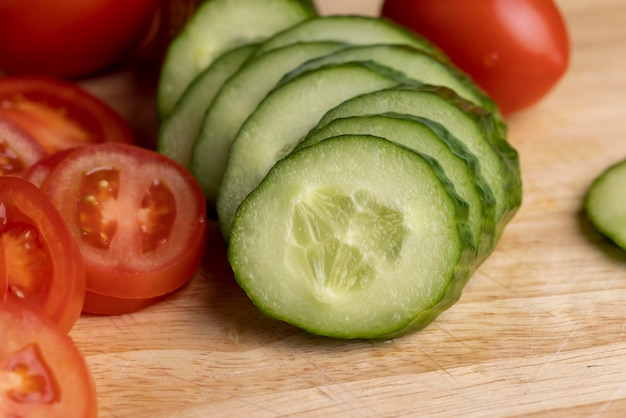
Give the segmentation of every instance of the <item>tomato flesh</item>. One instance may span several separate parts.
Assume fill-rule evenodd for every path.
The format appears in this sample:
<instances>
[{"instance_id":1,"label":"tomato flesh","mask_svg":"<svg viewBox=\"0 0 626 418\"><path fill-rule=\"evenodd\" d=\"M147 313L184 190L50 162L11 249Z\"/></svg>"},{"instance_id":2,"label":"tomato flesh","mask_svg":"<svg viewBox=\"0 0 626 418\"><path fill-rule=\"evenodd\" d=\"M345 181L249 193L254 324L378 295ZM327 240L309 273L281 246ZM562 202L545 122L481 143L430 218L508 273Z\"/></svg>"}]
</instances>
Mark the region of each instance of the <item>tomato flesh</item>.
<instances>
[{"instance_id":1,"label":"tomato flesh","mask_svg":"<svg viewBox=\"0 0 626 418\"><path fill-rule=\"evenodd\" d=\"M97 408L95 388L85 360L69 336L65 333L53 322L39 311L28 307L24 304L9 300L0 302L0 334L3 338L0 347L0 416L5 417L53 418L60 417L97 417Z\"/></svg>"},{"instance_id":2,"label":"tomato flesh","mask_svg":"<svg viewBox=\"0 0 626 418\"><path fill-rule=\"evenodd\" d=\"M74 150L73 148L68 148L43 157L23 171L20 177L25 179L39 187L51 171L63 158Z\"/></svg>"},{"instance_id":3,"label":"tomato flesh","mask_svg":"<svg viewBox=\"0 0 626 418\"><path fill-rule=\"evenodd\" d=\"M0 78L0 115L10 120L41 144L47 154L52 154L60 150L97 143L110 142L134 143L134 135L128 122L102 101L74 84L50 78L40 77L15 76Z\"/></svg>"},{"instance_id":4,"label":"tomato flesh","mask_svg":"<svg viewBox=\"0 0 626 418\"><path fill-rule=\"evenodd\" d=\"M40 189L26 180L11 176L2 176L0 180L0 237L5 278L4 299L18 300L23 303L38 307L68 333L80 315L86 291L86 276L84 264L77 245L64 221Z\"/></svg>"},{"instance_id":5,"label":"tomato flesh","mask_svg":"<svg viewBox=\"0 0 626 418\"><path fill-rule=\"evenodd\" d=\"M435 1L431 0L385 0L381 11L382 15L407 27L427 37L448 54L453 62L472 77L497 103L504 114L509 114L531 106L548 94L562 77L569 66L570 48L567 26L563 17L552 0L484 0L477 2L462 0Z\"/></svg>"},{"instance_id":6,"label":"tomato flesh","mask_svg":"<svg viewBox=\"0 0 626 418\"><path fill-rule=\"evenodd\" d=\"M27 221L9 221L3 225L3 232L2 237L7 265L9 288L9 293L20 299L26 299L38 304L43 302L50 291L50 283L40 278L45 277L51 277L53 273L53 261L45 243L41 239L36 226Z\"/></svg>"},{"instance_id":7,"label":"tomato flesh","mask_svg":"<svg viewBox=\"0 0 626 418\"><path fill-rule=\"evenodd\" d=\"M0 175L18 175L24 172L28 168L46 155L45 151L41 145L17 124L0 114Z\"/></svg>"},{"instance_id":8,"label":"tomato flesh","mask_svg":"<svg viewBox=\"0 0 626 418\"><path fill-rule=\"evenodd\" d=\"M206 226L206 204L197 182L187 170L156 152L130 145L116 144L100 144L75 150L61 161L51 172L41 187L62 215L79 245L87 270L87 290L95 294L124 299L147 299L170 293L188 281L199 267L205 246Z\"/></svg>"}]
</instances>

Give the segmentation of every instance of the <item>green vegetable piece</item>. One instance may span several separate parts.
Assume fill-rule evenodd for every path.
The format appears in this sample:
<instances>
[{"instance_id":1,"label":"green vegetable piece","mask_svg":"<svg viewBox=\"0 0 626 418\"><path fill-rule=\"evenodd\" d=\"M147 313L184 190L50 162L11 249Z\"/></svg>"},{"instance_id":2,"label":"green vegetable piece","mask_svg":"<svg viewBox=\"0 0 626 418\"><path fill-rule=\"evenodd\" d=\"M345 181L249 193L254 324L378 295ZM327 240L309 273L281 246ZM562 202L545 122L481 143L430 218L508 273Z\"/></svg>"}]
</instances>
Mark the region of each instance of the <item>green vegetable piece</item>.
<instances>
[{"instance_id":1,"label":"green vegetable piece","mask_svg":"<svg viewBox=\"0 0 626 418\"><path fill-rule=\"evenodd\" d=\"M230 78L255 49L256 44L249 44L228 51L218 58L193 80L179 100L173 110L161 123L159 127L157 149L162 154L176 161L185 167L190 168L193 145L201 128L206 110L210 105L214 97L226 80Z\"/></svg>"},{"instance_id":2,"label":"green vegetable piece","mask_svg":"<svg viewBox=\"0 0 626 418\"><path fill-rule=\"evenodd\" d=\"M585 197L584 204L587 215L593 226L602 234L621 248L626 250L626 200L623 193L626 183L626 160L622 160L612 165L594 180Z\"/></svg>"},{"instance_id":3,"label":"green vegetable piece","mask_svg":"<svg viewBox=\"0 0 626 418\"><path fill-rule=\"evenodd\" d=\"M189 21L168 47L161 73L157 94L157 106L159 114L162 118L168 115L174 108L181 95L196 76L209 66L214 60L226 51L246 44L257 43L294 24L314 16L310 1L306 2L295 0L208 0L201 3Z\"/></svg>"},{"instance_id":4,"label":"green vegetable piece","mask_svg":"<svg viewBox=\"0 0 626 418\"><path fill-rule=\"evenodd\" d=\"M295 151L275 165L261 183L244 201L237 212L227 254L238 282L258 308L268 316L287 322L312 333L338 338L388 338L424 327L457 301L468 278L475 251L467 223L467 204L459 198L444 172L435 160L379 137L350 135L331 138Z\"/></svg>"}]
</instances>

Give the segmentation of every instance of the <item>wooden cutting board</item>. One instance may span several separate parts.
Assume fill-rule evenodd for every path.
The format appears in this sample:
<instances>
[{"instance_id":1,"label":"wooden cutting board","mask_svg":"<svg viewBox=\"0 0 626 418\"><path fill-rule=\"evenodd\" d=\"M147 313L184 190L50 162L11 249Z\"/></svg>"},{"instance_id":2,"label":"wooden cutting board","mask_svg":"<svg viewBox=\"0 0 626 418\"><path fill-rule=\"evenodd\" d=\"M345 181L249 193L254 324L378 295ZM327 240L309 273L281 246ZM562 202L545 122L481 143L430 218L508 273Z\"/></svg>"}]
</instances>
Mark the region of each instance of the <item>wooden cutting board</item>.
<instances>
[{"instance_id":1,"label":"wooden cutting board","mask_svg":"<svg viewBox=\"0 0 626 418\"><path fill-rule=\"evenodd\" d=\"M71 334L86 357L98 388L100 417L229 417L329 416L346 417L437 416L626 416L626 255L608 244L589 226L580 205L591 180L610 164L626 156L626 6L622 0L559 0L559 4L568 21L573 48L571 69L555 90L536 107L509 118L511 142L520 152L524 185L524 203L493 255L471 279L460 302L421 332L385 342L339 341L312 336L261 315L235 284L224 255L225 247L212 223L208 255L204 267L185 288L167 300L136 314L114 317L82 316ZM136 85L128 75L120 74L86 84L126 115L135 126L149 138L154 133L152 97ZM377 14L379 0L325 0L318 3L323 13L346 12Z\"/></svg>"}]
</instances>

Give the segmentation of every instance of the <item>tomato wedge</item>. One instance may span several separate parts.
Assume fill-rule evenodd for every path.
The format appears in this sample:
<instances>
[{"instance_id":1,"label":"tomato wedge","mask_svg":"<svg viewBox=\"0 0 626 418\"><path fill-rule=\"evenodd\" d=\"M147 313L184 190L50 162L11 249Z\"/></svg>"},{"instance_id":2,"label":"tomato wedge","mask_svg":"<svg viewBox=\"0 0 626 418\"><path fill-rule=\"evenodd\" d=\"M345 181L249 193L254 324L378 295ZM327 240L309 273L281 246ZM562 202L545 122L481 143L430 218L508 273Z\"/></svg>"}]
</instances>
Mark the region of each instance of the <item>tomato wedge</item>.
<instances>
[{"instance_id":1,"label":"tomato wedge","mask_svg":"<svg viewBox=\"0 0 626 418\"><path fill-rule=\"evenodd\" d=\"M22 303L9 300L0 302L0 333L2 340L0 347L0 417L59 418L74 417L89 418L97 416L97 404L95 386L84 358L70 337L66 334L44 315Z\"/></svg>"},{"instance_id":2,"label":"tomato wedge","mask_svg":"<svg viewBox=\"0 0 626 418\"><path fill-rule=\"evenodd\" d=\"M134 143L133 132L128 122L106 104L75 84L51 78L30 76L0 77L0 114L10 119L41 143L46 152L50 154L62 149L90 144L111 142Z\"/></svg>"},{"instance_id":3,"label":"tomato wedge","mask_svg":"<svg viewBox=\"0 0 626 418\"><path fill-rule=\"evenodd\" d=\"M206 205L200 186L190 173L175 162L153 151L131 145L108 143L79 148L64 158L48 176L41 187L67 223L80 248L87 270L87 291L103 295L126 299L146 299L170 293L184 284L194 275L201 262L206 240Z\"/></svg>"},{"instance_id":4,"label":"tomato wedge","mask_svg":"<svg viewBox=\"0 0 626 418\"><path fill-rule=\"evenodd\" d=\"M11 120L5 117L0 114L0 175L18 175L25 171L27 168L46 155L45 151L39 142L32 137L18 125Z\"/></svg>"},{"instance_id":5,"label":"tomato wedge","mask_svg":"<svg viewBox=\"0 0 626 418\"><path fill-rule=\"evenodd\" d=\"M77 245L63 219L40 189L22 178L3 175L0 179L0 235L3 245L3 254L5 261L7 288L3 291L8 294L7 298L21 301L38 307L65 331L69 332L80 315L86 291L86 277L85 268Z\"/></svg>"}]
</instances>

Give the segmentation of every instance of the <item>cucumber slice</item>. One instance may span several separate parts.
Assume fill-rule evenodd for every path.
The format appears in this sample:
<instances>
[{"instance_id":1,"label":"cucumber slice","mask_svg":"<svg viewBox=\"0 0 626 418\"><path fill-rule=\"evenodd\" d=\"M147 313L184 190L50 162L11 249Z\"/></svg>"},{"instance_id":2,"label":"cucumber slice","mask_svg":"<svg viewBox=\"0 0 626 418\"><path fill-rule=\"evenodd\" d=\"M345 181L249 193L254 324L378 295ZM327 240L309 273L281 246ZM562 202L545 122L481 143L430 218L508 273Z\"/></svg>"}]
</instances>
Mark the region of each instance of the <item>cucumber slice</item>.
<instances>
[{"instance_id":1,"label":"cucumber slice","mask_svg":"<svg viewBox=\"0 0 626 418\"><path fill-rule=\"evenodd\" d=\"M452 135L441 125L431 120L415 116L394 114L382 114L369 116L359 116L336 119L308 136L304 141L299 144L298 148L309 146L327 138L347 134L372 135L382 137L428 156L438 161L455 188L460 197L469 204L469 215L468 222L472 233L474 246L477 250L477 258L473 269L477 268L493 250L495 227L495 198L491 190L480 172L478 159L468 151L464 144Z\"/></svg>"},{"instance_id":2,"label":"cucumber slice","mask_svg":"<svg viewBox=\"0 0 626 418\"><path fill-rule=\"evenodd\" d=\"M414 115L430 119L443 125L455 137L462 141L471 153L479 159L481 172L496 198L495 217L496 228L495 241L497 243L506 225L512 218L521 204L522 188L518 155L515 149L506 142L506 126L499 116L475 106L461 98L448 88L425 86L402 86L395 88L385 89L356 97L341 104L324 115L314 130L321 128L334 119L351 116L375 114L389 112Z\"/></svg>"},{"instance_id":3,"label":"cucumber slice","mask_svg":"<svg viewBox=\"0 0 626 418\"><path fill-rule=\"evenodd\" d=\"M224 238L228 239L236 210L245 197L256 187L275 162L287 155L329 109L352 97L396 85L395 74L371 63L351 62L319 68L302 74L279 85L263 100L242 126L232 143L222 183L218 192L217 205L218 220Z\"/></svg>"},{"instance_id":4,"label":"cucumber slice","mask_svg":"<svg viewBox=\"0 0 626 418\"><path fill-rule=\"evenodd\" d=\"M234 73L249 56L255 48L257 44L249 44L228 51L214 61L208 68L198 75L185 91L173 110L160 124L158 135L157 150L164 155L176 161L188 169L191 163L191 156L193 144L200 130L206 109L209 105L224 82Z\"/></svg>"},{"instance_id":5,"label":"cucumber slice","mask_svg":"<svg viewBox=\"0 0 626 418\"><path fill-rule=\"evenodd\" d=\"M313 60L300 67L299 71L306 71L317 67L335 63L354 61L371 60L401 72L410 78L426 84L448 87L460 96L473 103L484 108L489 111L497 111L497 107L494 101L490 98L464 73L448 61L444 61L422 50L407 45L393 44L373 44L369 45L353 45Z\"/></svg>"},{"instance_id":6,"label":"cucumber slice","mask_svg":"<svg viewBox=\"0 0 626 418\"><path fill-rule=\"evenodd\" d=\"M337 41L349 44L370 44L374 43L405 44L427 52L445 61L450 61L445 54L431 42L417 34L406 29L390 21L374 17L353 15L329 15L320 16L300 22L276 34L264 42L255 53L259 55L275 48L298 42L325 41Z\"/></svg>"},{"instance_id":7,"label":"cucumber slice","mask_svg":"<svg viewBox=\"0 0 626 418\"><path fill-rule=\"evenodd\" d=\"M228 250L228 257L238 282L258 308L268 316L290 323L311 333L338 338L386 338L424 327L459 298L474 253L467 227L467 208L434 160L380 138L364 136L344 136L326 140L294 152L276 164L256 189L247 197L238 210Z\"/></svg>"},{"instance_id":8,"label":"cucumber slice","mask_svg":"<svg viewBox=\"0 0 626 418\"><path fill-rule=\"evenodd\" d=\"M230 146L240 127L261 101L286 73L308 60L328 53L340 48L343 44L332 42L311 42L294 44L273 50L250 60L222 86L207 110L193 147L192 156L192 171L203 189L209 206L214 207L218 191L222 180Z\"/></svg>"},{"instance_id":9,"label":"cucumber slice","mask_svg":"<svg viewBox=\"0 0 626 418\"><path fill-rule=\"evenodd\" d=\"M626 183L626 159L614 164L608 168L599 176L595 179L586 195L584 203L587 215L593 226L602 234L621 248L626 250L626 201L623 194L624 186Z\"/></svg>"},{"instance_id":10,"label":"cucumber slice","mask_svg":"<svg viewBox=\"0 0 626 418\"><path fill-rule=\"evenodd\" d=\"M169 114L190 82L219 56L226 51L245 44L259 42L286 28L315 15L309 2L294 0L209 0L201 3L190 20L169 46L163 65L157 93L157 106L160 117L164 117Z\"/></svg>"}]
</instances>

